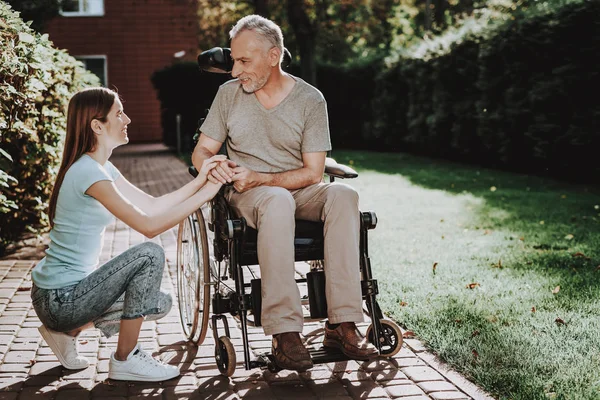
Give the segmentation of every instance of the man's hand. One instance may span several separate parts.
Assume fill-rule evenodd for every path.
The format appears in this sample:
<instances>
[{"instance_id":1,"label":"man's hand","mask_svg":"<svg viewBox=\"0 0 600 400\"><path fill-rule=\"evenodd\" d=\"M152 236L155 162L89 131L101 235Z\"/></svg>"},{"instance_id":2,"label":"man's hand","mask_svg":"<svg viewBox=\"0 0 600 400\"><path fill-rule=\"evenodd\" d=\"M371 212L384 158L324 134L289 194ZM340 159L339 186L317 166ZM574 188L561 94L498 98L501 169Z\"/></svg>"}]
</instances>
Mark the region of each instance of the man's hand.
<instances>
[{"instance_id":1,"label":"man's hand","mask_svg":"<svg viewBox=\"0 0 600 400\"><path fill-rule=\"evenodd\" d=\"M232 169L237 166L236 162L226 159L219 162L217 166L211 170L211 173L207 177L210 182L224 184L232 182L234 174Z\"/></svg>"},{"instance_id":2,"label":"man's hand","mask_svg":"<svg viewBox=\"0 0 600 400\"><path fill-rule=\"evenodd\" d=\"M261 174L252 170L241 166L239 167L235 167L232 171L234 172L233 179L232 178L234 188L237 192L242 193L252 188L259 186L263 183L261 179Z\"/></svg>"},{"instance_id":3,"label":"man's hand","mask_svg":"<svg viewBox=\"0 0 600 400\"><path fill-rule=\"evenodd\" d=\"M215 155L215 156L205 159L199 172L198 178L205 180L207 179L211 171L218 166L220 162L226 161L226 155Z\"/></svg>"}]
</instances>

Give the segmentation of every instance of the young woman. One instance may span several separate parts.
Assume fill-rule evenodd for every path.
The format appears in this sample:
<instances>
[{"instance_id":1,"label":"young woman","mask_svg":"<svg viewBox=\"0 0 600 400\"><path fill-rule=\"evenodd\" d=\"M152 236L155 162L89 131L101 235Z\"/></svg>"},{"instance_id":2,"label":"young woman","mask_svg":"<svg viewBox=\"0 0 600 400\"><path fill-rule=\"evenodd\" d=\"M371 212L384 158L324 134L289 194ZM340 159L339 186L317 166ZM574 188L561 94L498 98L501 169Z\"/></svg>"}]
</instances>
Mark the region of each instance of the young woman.
<instances>
[{"instance_id":1,"label":"young woman","mask_svg":"<svg viewBox=\"0 0 600 400\"><path fill-rule=\"evenodd\" d=\"M131 121L125 113L119 97L114 91L104 88L90 88L75 94L69 103L64 154L50 201L49 216L51 224L50 243L45 256L32 271L33 284L31 295L34 308L43 325L39 329L42 336L64 367L68 369L87 368L89 361L78 354L77 337L84 329L96 327L107 337L119 332L117 348L110 358L109 378L117 380L160 381L179 376L179 368L161 363L142 350L137 342L142 322L161 318L170 311L172 303L171 295L160 290L165 261L164 250L150 241L133 247L97 268L105 227L116 217L140 233L151 238L173 227L214 196L221 186L206 181L207 173L225 158L217 155L204 163L197 178L174 192L155 198L145 193L126 180L108 159L115 148L128 142L127 127Z\"/></svg>"}]
</instances>

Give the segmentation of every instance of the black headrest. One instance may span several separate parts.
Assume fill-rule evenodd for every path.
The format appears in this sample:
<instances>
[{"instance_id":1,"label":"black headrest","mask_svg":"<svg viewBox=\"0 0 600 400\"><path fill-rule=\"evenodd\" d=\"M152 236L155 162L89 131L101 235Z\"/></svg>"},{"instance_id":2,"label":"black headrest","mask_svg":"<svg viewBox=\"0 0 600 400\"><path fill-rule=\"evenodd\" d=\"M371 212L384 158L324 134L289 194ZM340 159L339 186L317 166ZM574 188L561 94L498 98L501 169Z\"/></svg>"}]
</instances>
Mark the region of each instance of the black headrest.
<instances>
[{"instance_id":1,"label":"black headrest","mask_svg":"<svg viewBox=\"0 0 600 400\"><path fill-rule=\"evenodd\" d=\"M233 67L233 61L231 57L231 52L230 48L215 47L201 53L197 59L199 68L203 71L218 73L230 73ZM284 48L284 52L282 64L282 68L287 68L291 63L291 54L287 48Z\"/></svg>"}]
</instances>

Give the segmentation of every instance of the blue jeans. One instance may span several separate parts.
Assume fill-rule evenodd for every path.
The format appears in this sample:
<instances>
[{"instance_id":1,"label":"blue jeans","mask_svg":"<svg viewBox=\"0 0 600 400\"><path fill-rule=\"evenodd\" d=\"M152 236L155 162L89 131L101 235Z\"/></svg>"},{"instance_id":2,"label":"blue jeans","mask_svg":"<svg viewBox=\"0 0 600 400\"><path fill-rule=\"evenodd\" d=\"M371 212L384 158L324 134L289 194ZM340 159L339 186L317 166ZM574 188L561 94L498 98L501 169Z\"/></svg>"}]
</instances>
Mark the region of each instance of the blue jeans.
<instances>
[{"instance_id":1,"label":"blue jeans","mask_svg":"<svg viewBox=\"0 0 600 400\"><path fill-rule=\"evenodd\" d=\"M172 304L171 295L160 290L165 261L163 248L153 242L144 242L133 247L107 262L77 284L58 289L43 289L33 285L31 294L33 306L40 320L46 327L59 332L70 332L91 322L107 337L118 333L121 319L134 319L145 316L147 320L156 320L162 318L171 310Z\"/></svg>"}]
</instances>

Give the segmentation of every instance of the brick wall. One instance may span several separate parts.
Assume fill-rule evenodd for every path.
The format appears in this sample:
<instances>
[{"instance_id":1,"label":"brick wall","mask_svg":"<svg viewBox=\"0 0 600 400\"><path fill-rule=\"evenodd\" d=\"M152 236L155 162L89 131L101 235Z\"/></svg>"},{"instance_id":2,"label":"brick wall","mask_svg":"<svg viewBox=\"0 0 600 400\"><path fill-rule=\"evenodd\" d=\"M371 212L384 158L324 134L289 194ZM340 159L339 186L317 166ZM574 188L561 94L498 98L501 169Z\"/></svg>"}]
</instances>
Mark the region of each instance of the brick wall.
<instances>
[{"instance_id":1,"label":"brick wall","mask_svg":"<svg viewBox=\"0 0 600 400\"><path fill-rule=\"evenodd\" d=\"M58 17L50 22L46 30L56 47L66 49L72 56L95 55L107 55L107 87L112 88L116 87L124 101L125 111L132 120L128 130L131 142L153 142L162 141L162 131L160 123L160 106L150 79L151 73L174 62L174 53L185 50L187 59L195 59L198 52L197 39L196 5L194 0L104 0L105 13L104 17Z\"/></svg>"}]
</instances>

